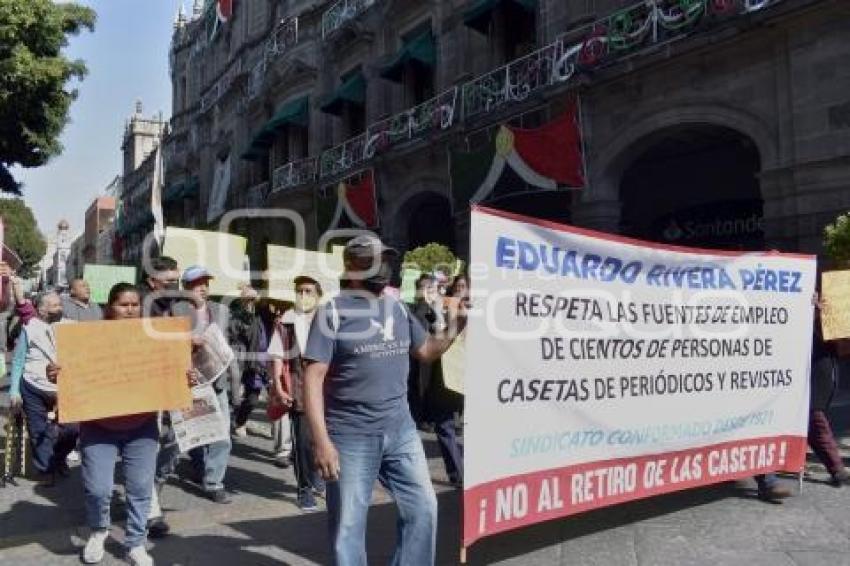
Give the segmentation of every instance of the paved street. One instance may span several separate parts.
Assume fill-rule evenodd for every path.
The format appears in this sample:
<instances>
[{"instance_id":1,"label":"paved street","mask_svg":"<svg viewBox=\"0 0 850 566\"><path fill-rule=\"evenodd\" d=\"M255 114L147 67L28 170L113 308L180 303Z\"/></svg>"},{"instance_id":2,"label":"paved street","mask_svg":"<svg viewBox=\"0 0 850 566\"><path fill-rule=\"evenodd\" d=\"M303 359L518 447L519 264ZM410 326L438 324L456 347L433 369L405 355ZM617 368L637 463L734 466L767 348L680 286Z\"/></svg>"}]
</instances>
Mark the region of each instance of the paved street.
<instances>
[{"instance_id":1,"label":"paved street","mask_svg":"<svg viewBox=\"0 0 850 566\"><path fill-rule=\"evenodd\" d=\"M813 463L803 494L780 505L768 505L755 500L753 483L728 484L611 508L486 540L470 549L470 564L619 566L684 565L810 566L850 564L850 488L836 489L824 484L825 474L820 466ZM324 513L301 514L294 503L293 472L274 467L269 458L270 440L260 435L237 441L227 480L235 495L231 505L216 505L198 496L197 490L191 483L178 481L167 486L163 498L175 534L153 545L152 554L159 564L201 565L250 564L328 564ZM81 543L82 501L78 466L59 487L45 488L23 480L18 487L0 488L0 565L78 564L78 548ZM448 488L433 436L424 436L440 501L439 564L457 564L459 493ZM395 536L394 513L384 494L378 490L370 519L369 548L371 564L387 564ZM120 523L118 519L105 564L121 564ZM836 410L841 431L847 434L850 406L843 402ZM116 520L123 512L118 493L114 507ZM850 448L850 436L843 438L844 449Z\"/></svg>"}]
</instances>

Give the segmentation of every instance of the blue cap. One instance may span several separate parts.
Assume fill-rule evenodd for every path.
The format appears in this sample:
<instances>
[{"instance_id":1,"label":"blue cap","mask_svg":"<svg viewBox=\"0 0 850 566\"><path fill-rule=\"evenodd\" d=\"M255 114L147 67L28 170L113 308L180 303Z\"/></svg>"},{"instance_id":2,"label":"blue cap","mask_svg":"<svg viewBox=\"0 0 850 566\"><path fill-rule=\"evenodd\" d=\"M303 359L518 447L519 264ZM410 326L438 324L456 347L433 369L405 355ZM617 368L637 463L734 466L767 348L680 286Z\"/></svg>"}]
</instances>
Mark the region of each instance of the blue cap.
<instances>
[{"instance_id":1,"label":"blue cap","mask_svg":"<svg viewBox=\"0 0 850 566\"><path fill-rule=\"evenodd\" d=\"M189 267L184 271L181 279L184 284L192 283L201 279L212 279L214 278L205 267L194 265Z\"/></svg>"}]
</instances>

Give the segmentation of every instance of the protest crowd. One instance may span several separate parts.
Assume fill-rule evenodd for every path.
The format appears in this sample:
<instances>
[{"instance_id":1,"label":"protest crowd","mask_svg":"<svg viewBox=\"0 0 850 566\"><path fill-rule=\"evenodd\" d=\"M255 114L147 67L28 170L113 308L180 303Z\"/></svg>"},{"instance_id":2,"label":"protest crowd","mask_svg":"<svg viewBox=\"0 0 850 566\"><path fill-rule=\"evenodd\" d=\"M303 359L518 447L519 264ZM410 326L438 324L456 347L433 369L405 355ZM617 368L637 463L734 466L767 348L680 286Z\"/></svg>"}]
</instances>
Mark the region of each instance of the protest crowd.
<instances>
[{"instance_id":1,"label":"protest crowd","mask_svg":"<svg viewBox=\"0 0 850 566\"><path fill-rule=\"evenodd\" d=\"M437 503L419 430L434 431L450 484L464 488L464 452L457 421L463 410L463 395L448 386L440 360L466 328L471 282L466 274L424 273L415 280L415 303L406 305L392 290L399 254L371 234L354 237L345 246L339 292L331 296L314 273L301 273L279 285L291 286L294 303L270 299L246 283L227 301L210 295L213 272L206 265L182 265L168 256L154 256L142 270L142 282L126 281L113 285L103 306L94 302L86 280L72 280L66 296L51 290L26 298L19 279L4 265L8 335L11 414L5 435L28 439L26 467L52 489L78 490L85 503L85 520L90 533L81 552L82 563L95 564L103 560L110 531L110 506L118 462L125 487L126 523L123 540L130 564L154 564L145 542L171 534L168 516L162 512L162 487L181 469L190 468L191 478L211 501L224 506L235 496L227 488L227 471L233 443L245 438L260 413L272 430L269 451L278 467L292 467L297 485L297 506L304 512L316 511L326 501L331 552L335 565L365 566L367 514L376 480L390 493L398 509L398 537L393 565L435 564ZM139 413L111 412L76 422L64 418L63 381L77 362L61 354L64 333L94 340L94 333L120 333L122 326L167 320L187 320L183 359L185 366L168 368L170 382L190 400L189 407L164 407ZM838 380L835 349L814 324L808 444L827 469L835 487L850 483L826 414ZM759 499L774 503L792 495L774 473L755 475ZM69 478L69 464L81 467L82 489ZM165 349L169 340L154 335L152 347ZM139 379L127 359L128 379ZM121 349L104 355L123 358ZM190 466L176 466L185 457Z\"/></svg>"}]
</instances>

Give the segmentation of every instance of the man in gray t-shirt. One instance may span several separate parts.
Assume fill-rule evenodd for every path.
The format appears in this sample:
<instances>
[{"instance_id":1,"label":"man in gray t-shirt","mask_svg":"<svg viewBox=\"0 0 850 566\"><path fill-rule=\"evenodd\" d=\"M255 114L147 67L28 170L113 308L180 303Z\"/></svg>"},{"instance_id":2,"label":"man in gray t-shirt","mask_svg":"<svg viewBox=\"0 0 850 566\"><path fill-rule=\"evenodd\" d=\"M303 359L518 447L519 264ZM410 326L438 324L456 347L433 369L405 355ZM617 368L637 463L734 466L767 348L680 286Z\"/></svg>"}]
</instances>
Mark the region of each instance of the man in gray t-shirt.
<instances>
[{"instance_id":1,"label":"man in gray t-shirt","mask_svg":"<svg viewBox=\"0 0 850 566\"><path fill-rule=\"evenodd\" d=\"M423 448L406 401L410 354L423 361L434 361L446 351L466 319L451 320L445 337L430 337L401 302L382 293L391 273L389 262L395 253L372 234L355 237L346 245L344 253L345 269L342 294L321 307L313 321L303 357L307 363L305 378L305 404L312 435L317 469L327 482L327 499L334 563L340 566L366 566L365 533L367 512L376 478L391 492L398 507L400 526L394 564L434 565L436 541L437 504Z\"/></svg>"},{"instance_id":2,"label":"man in gray t-shirt","mask_svg":"<svg viewBox=\"0 0 850 566\"><path fill-rule=\"evenodd\" d=\"M80 277L71 281L68 297L63 298L63 318L67 320L73 320L79 322L103 320L103 313L101 307L96 303L91 300L91 293L89 283Z\"/></svg>"}]
</instances>

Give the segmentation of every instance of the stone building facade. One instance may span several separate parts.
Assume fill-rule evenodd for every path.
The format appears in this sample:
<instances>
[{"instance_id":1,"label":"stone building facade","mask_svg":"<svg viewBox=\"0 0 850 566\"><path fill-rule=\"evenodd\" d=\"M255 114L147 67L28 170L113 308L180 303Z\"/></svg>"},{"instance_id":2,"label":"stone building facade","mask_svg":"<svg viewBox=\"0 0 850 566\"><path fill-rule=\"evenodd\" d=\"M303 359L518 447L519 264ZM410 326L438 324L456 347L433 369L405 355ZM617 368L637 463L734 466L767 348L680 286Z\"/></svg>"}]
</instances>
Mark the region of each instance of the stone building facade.
<instances>
[{"instance_id":1,"label":"stone building facade","mask_svg":"<svg viewBox=\"0 0 850 566\"><path fill-rule=\"evenodd\" d=\"M518 192L492 201L491 206L618 233L687 245L819 251L823 225L850 207L850 6L841 0L489 0L241 0L226 22L216 16L215 1L196 2L191 15L177 16L171 52L173 112L166 144L166 224L236 231L249 237L252 265L263 269L265 243L297 244L291 223L270 211L289 209L304 217L308 247L316 246L323 225L319 201L345 182L359 183L366 171L375 181L378 232L388 241L404 250L433 240L448 244L463 256L468 248L468 207L453 201L448 155L454 150L473 150L491 141L500 124L535 129L555 119L578 99L586 183L582 189ZM219 225L224 211L245 208L262 208L261 216Z\"/></svg>"}]
</instances>

